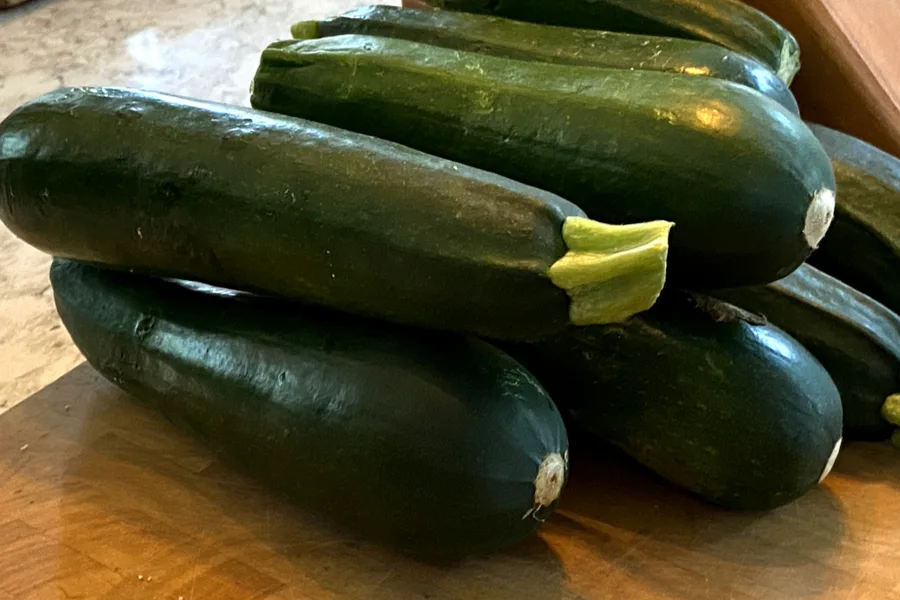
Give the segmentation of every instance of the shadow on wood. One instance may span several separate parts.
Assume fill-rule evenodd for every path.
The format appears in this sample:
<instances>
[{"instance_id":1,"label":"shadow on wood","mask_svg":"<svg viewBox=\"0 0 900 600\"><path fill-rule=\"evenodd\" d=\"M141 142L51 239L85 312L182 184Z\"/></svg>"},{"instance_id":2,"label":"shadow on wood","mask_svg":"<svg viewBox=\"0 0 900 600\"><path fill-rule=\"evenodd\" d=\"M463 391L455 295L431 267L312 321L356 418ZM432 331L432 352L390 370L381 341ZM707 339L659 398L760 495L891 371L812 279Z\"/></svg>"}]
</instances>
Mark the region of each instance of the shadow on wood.
<instances>
[{"instance_id":1,"label":"shadow on wood","mask_svg":"<svg viewBox=\"0 0 900 600\"><path fill-rule=\"evenodd\" d=\"M260 485L222 463L210 451L108 383L85 364L3 416L5 428L15 432L0 448L0 468L13 474L0 492L0 514L18 516L0 527L17 542L39 538L43 554L34 555L36 542L27 542L28 557L9 551L0 537L0 589L15 598L43 597L56 587L70 597L129 598L215 598L219 600L280 597L349 598L560 598L564 577L561 565L545 543L537 537L510 550L449 565L424 564L396 554L341 531L267 491ZM22 563L35 566L22 571Z\"/></svg>"},{"instance_id":2,"label":"shadow on wood","mask_svg":"<svg viewBox=\"0 0 900 600\"><path fill-rule=\"evenodd\" d=\"M728 598L731 588L747 589L763 578L777 579L777 590L787 598L817 598L840 582L840 574L821 567L838 553L845 534L842 504L825 488L817 489L792 505L769 512L730 511L709 505L678 489L613 450L580 448L572 450L572 477L558 517L551 522L561 537L581 540L592 547L623 576L635 580L664 597L687 600Z\"/></svg>"},{"instance_id":3,"label":"shadow on wood","mask_svg":"<svg viewBox=\"0 0 900 600\"><path fill-rule=\"evenodd\" d=\"M887 469L896 484L898 453L881 445L851 445L827 485L786 507L763 514L736 513L713 508L663 482L615 454L575 446L572 451L573 476L560 508L536 539L507 551L446 566L419 563L348 535L266 491L260 485L220 462L210 451L82 365L0 418L4 434L0 439L0 600L89 597L103 600L197 598L224 600L311 598L322 599L566 599L693 600L750 599L900 600L900 489L875 476ZM858 479L844 473L848 468L867 475Z\"/></svg>"}]
</instances>

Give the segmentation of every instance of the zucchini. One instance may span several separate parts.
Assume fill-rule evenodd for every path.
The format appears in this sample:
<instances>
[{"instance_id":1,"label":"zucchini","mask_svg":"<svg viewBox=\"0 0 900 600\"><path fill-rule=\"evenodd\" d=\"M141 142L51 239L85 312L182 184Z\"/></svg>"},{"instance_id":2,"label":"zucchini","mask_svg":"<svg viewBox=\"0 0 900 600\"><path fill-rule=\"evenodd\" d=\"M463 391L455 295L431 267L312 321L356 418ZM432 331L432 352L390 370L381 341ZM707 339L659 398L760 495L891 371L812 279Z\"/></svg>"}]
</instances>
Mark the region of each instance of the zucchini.
<instances>
[{"instance_id":1,"label":"zucchini","mask_svg":"<svg viewBox=\"0 0 900 600\"><path fill-rule=\"evenodd\" d=\"M664 282L669 223L655 222L621 228L588 221L578 207L558 197L488 173L432 157L395 144L318 124L242 108L122 88L72 88L51 92L19 108L0 125L0 217L21 239L55 256L286 297L397 322L471 332L497 338L532 339L575 323L623 319L652 305Z\"/></svg>"},{"instance_id":2,"label":"zucchini","mask_svg":"<svg viewBox=\"0 0 900 600\"><path fill-rule=\"evenodd\" d=\"M567 439L560 415L536 380L511 358L485 342L457 334L425 332L316 309L300 310L295 305L217 293L201 293L169 282L56 259L51 268L51 281L59 314L78 348L99 372L122 389L145 402L281 493L339 525L372 539L415 554L453 556L499 548L529 536L554 507L567 477Z\"/></svg>"},{"instance_id":3,"label":"zucchini","mask_svg":"<svg viewBox=\"0 0 900 600\"><path fill-rule=\"evenodd\" d=\"M473 51L514 59L611 68L647 70L724 79L755 89L778 102L795 114L800 114L797 102L787 85L766 67L742 55L713 44L682 39L538 25L530 23L485 15L443 11L403 9L391 6L367 6L319 21L305 21L294 24L290 30L295 38L306 39L351 34L361 34L410 40L463 51Z\"/></svg>"},{"instance_id":4,"label":"zucchini","mask_svg":"<svg viewBox=\"0 0 900 600\"><path fill-rule=\"evenodd\" d=\"M330 38L274 42L263 52L250 100L256 108L307 118L387 139L494 172L560 195L579 205L593 219L613 224L662 219L676 222L671 238L670 281L689 287L719 288L770 282L783 277L802 263L829 228L834 199L834 179L828 157L804 123L772 100L743 86L712 78L682 77L665 73L538 63L459 51L403 40L346 34Z\"/></svg>"},{"instance_id":5,"label":"zucchini","mask_svg":"<svg viewBox=\"0 0 900 600\"><path fill-rule=\"evenodd\" d=\"M883 417L890 423L893 425L900 426L900 394L895 394L888 398L885 403L882 410ZM891 438L891 441L896 447L900 448L900 428L893 431Z\"/></svg>"},{"instance_id":6,"label":"zucchini","mask_svg":"<svg viewBox=\"0 0 900 600\"><path fill-rule=\"evenodd\" d=\"M726 304L707 297L680 293L666 294L653 309L622 324L583 328L533 344L510 344L508 350L540 380L569 421L570 431L579 431L619 449L664 478L706 500L728 508L765 509L789 503L815 486L829 473L841 446L842 408L838 390L821 364L795 340L780 330Z\"/></svg>"},{"instance_id":7,"label":"zucchini","mask_svg":"<svg viewBox=\"0 0 900 600\"><path fill-rule=\"evenodd\" d=\"M811 128L831 157L838 187L838 195L833 226L819 248L809 259L810 263L900 313L900 286L897 282L900 271L900 160L859 139L819 125L811 124Z\"/></svg>"},{"instance_id":8,"label":"zucchini","mask_svg":"<svg viewBox=\"0 0 900 600\"><path fill-rule=\"evenodd\" d=\"M884 440L891 436L892 428L881 415L881 409L887 397L900 391L900 317L881 304L838 280L808 265L803 265L786 278L768 285L713 292L717 297L747 310L759 313L797 340L817 358L830 374L840 392L843 405L845 437L849 439Z\"/></svg>"},{"instance_id":9,"label":"zucchini","mask_svg":"<svg viewBox=\"0 0 900 600\"><path fill-rule=\"evenodd\" d=\"M883 416L887 421L893 425L900 426L900 394L895 394L886 399L882 409Z\"/></svg>"},{"instance_id":10,"label":"zucchini","mask_svg":"<svg viewBox=\"0 0 900 600\"><path fill-rule=\"evenodd\" d=\"M690 39L713 43L753 58L768 67L789 85L800 68L800 48L794 36L778 23L760 11L738 0L557 0L551 3L544 0L424 0L430 5L448 10L490 14L537 23Z\"/></svg>"}]
</instances>

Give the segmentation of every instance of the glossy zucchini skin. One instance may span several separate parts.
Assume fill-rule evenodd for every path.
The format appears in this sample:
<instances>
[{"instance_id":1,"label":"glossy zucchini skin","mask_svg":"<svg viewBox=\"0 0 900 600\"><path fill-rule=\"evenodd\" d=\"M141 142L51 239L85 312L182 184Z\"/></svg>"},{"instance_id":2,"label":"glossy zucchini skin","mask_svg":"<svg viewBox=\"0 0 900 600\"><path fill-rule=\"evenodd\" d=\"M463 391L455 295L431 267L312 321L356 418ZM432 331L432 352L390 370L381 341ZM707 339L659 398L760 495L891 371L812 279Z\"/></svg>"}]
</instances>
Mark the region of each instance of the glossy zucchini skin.
<instances>
[{"instance_id":1,"label":"glossy zucchini skin","mask_svg":"<svg viewBox=\"0 0 900 600\"><path fill-rule=\"evenodd\" d=\"M900 312L900 284L897 279L900 272L900 159L882 151L867 143L854 137L817 124L809 125L832 159L838 190L833 226L809 261L813 265L877 300L895 312Z\"/></svg>"},{"instance_id":2,"label":"glossy zucchini skin","mask_svg":"<svg viewBox=\"0 0 900 600\"><path fill-rule=\"evenodd\" d=\"M498 338L535 339L569 325L569 297L548 278L548 268L567 252L561 229L568 216L585 216L574 204L548 193L488 173L440 159L391 143L319 124L243 108L123 88L68 88L46 94L24 105L0 124L0 218L19 238L52 255L302 300L350 312L434 328L467 331Z\"/></svg>"},{"instance_id":3,"label":"glossy zucchini skin","mask_svg":"<svg viewBox=\"0 0 900 600\"><path fill-rule=\"evenodd\" d=\"M311 119L403 143L426 152L482 168L558 194L582 207L590 218L607 223L630 223L663 218L673 223L668 281L691 288L718 288L771 282L788 274L804 261L821 238L804 234L814 207L833 206L834 177L827 155L804 123L776 102L743 86L711 78L677 76L665 73L526 62L380 37L345 35L330 38L275 42L264 51L255 79L251 101L256 108Z\"/></svg>"},{"instance_id":4,"label":"glossy zucchini skin","mask_svg":"<svg viewBox=\"0 0 900 600\"><path fill-rule=\"evenodd\" d=\"M800 48L793 35L770 17L739 0L557 0L553 2L542 0L426 0L428 4L448 10L490 14L537 23L691 39L713 43L753 58L766 65L789 85L800 68Z\"/></svg>"},{"instance_id":5,"label":"glossy zucchini skin","mask_svg":"<svg viewBox=\"0 0 900 600\"><path fill-rule=\"evenodd\" d=\"M795 114L799 114L799 107L789 88L769 69L756 61L713 44L683 39L541 25L488 15L446 11L403 9L391 6L367 6L327 19L297 23L291 30L297 38L330 37L349 34L359 34L404 39L458 50L479 52L513 59L608 68L650 70L686 75L719 78L755 89L776 101Z\"/></svg>"},{"instance_id":6,"label":"glossy zucchini skin","mask_svg":"<svg viewBox=\"0 0 900 600\"><path fill-rule=\"evenodd\" d=\"M50 270L58 312L80 351L100 373L281 493L349 530L404 551L422 555L452 557L499 548L529 536L554 507L556 501L535 511L535 479L547 456L560 456L554 474L564 479L567 438L559 413L535 379L512 359L486 342L455 334L425 332L285 303L199 292L168 282L57 259Z\"/></svg>"},{"instance_id":7,"label":"glossy zucchini skin","mask_svg":"<svg viewBox=\"0 0 900 600\"><path fill-rule=\"evenodd\" d=\"M772 325L753 322L725 303L692 294L671 293L651 310L620 325L583 328L534 344L505 347L538 377L567 418L571 432L576 429L616 447L667 480L708 501L728 508L762 510L789 503L817 485L830 470L842 440L842 407L838 390L821 364L795 340Z\"/></svg>"},{"instance_id":8,"label":"glossy zucchini skin","mask_svg":"<svg viewBox=\"0 0 900 600\"><path fill-rule=\"evenodd\" d=\"M887 440L894 429L881 415L881 408L887 398L900 390L900 317L883 305L836 279L809 265L803 265L785 279L766 285L713 292L716 296L742 308L760 314L797 340L819 360L831 376L840 392L843 405L845 438L855 440Z\"/></svg>"}]
</instances>

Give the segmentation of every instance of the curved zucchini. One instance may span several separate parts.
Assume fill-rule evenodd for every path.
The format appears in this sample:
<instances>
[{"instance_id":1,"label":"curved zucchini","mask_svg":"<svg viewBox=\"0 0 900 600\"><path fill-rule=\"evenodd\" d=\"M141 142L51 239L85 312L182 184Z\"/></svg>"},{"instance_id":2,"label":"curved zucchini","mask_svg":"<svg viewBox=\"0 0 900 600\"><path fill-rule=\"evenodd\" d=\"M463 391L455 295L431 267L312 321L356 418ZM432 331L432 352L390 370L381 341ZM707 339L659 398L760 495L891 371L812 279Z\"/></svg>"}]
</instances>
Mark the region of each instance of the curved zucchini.
<instances>
[{"instance_id":1,"label":"curved zucchini","mask_svg":"<svg viewBox=\"0 0 900 600\"><path fill-rule=\"evenodd\" d=\"M570 324L622 319L653 304L664 282L669 223L657 222L621 228L588 221L578 207L560 198L488 173L432 157L391 143L317 124L247 109L134 90L107 88L70 88L47 94L21 107L0 125L0 217L21 239L53 255L291 298L404 323L471 332L499 338L536 338Z\"/></svg>"},{"instance_id":2,"label":"curved zucchini","mask_svg":"<svg viewBox=\"0 0 900 600\"><path fill-rule=\"evenodd\" d=\"M497 548L527 537L553 509L566 479L567 440L561 417L540 385L519 364L489 344L455 334L434 334L314 309L302 311L294 305L198 292L165 281L105 270L57 259L50 270L58 312L79 349L99 372L138 399L147 402L277 490L358 533L411 552L450 556Z\"/></svg>"},{"instance_id":3,"label":"curved zucchini","mask_svg":"<svg viewBox=\"0 0 900 600\"><path fill-rule=\"evenodd\" d=\"M886 440L894 430L880 413L886 398L900 391L900 317L883 305L832 277L808 265L803 265L784 279L765 286L741 288L713 292L717 297L743 308L760 314L796 339L818 359L830 374L841 394L844 417L844 435L849 439Z\"/></svg>"},{"instance_id":4,"label":"curved zucchini","mask_svg":"<svg viewBox=\"0 0 900 600\"><path fill-rule=\"evenodd\" d=\"M794 36L778 23L760 11L738 0L557 0L551 3L544 0L424 0L430 5L448 10L483 13L549 25L556 25L691 39L713 43L753 58L766 65L789 85L800 68L800 48Z\"/></svg>"},{"instance_id":5,"label":"curved zucchini","mask_svg":"<svg viewBox=\"0 0 900 600\"><path fill-rule=\"evenodd\" d=\"M859 139L816 124L809 125L832 159L838 190L833 226L819 248L809 259L810 263L879 301L895 312L900 313L900 284L897 279L900 272L900 160Z\"/></svg>"},{"instance_id":6,"label":"curved zucchini","mask_svg":"<svg viewBox=\"0 0 900 600\"><path fill-rule=\"evenodd\" d=\"M610 223L640 222L660 218L676 222L671 238L670 280L686 287L730 287L778 280L801 264L829 228L834 200L834 181L830 162L815 137L800 119L758 92L717 79L513 60L388 38L349 35L318 39L276 42L264 50L250 101L260 109L307 118L403 143L429 153L483 168L557 194L581 206L591 218Z\"/></svg>"},{"instance_id":7,"label":"curved zucchini","mask_svg":"<svg viewBox=\"0 0 900 600\"><path fill-rule=\"evenodd\" d=\"M842 410L839 392L821 364L796 341L774 326L746 320L748 315L724 303L703 297L686 295L661 299L653 309L620 325L584 328L534 344L510 347L511 353L536 375L569 419L570 425L615 446L667 480L711 502L730 508L764 509L788 503L818 484L830 471L841 445Z\"/></svg>"},{"instance_id":8,"label":"curved zucchini","mask_svg":"<svg viewBox=\"0 0 900 600\"><path fill-rule=\"evenodd\" d=\"M405 9L391 6L367 6L319 21L297 22L291 29L294 38L308 39L349 34L359 34L404 39L464 51L474 51L507 58L610 68L647 70L723 79L755 89L776 101L795 114L800 114L797 102L787 85L766 67L751 59L716 45L691 40L539 25L505 18L459 12Z\"/></svg>"}]
</instances>

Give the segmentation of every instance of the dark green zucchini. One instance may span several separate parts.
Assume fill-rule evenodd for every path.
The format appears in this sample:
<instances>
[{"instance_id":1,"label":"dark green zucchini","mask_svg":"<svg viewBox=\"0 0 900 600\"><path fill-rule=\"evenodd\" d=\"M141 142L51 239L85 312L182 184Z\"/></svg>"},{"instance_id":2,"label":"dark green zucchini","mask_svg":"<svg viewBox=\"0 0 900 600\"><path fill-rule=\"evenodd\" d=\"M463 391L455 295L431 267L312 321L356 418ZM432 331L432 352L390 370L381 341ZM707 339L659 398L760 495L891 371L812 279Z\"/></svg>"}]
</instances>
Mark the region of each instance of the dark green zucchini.
<instances>
[{"instance_id":1,"label":"dark green zucchini","mask_svg":"<svg viewBox=\"0 0 900 600\"><path fill-rule=\"evenodd\" d=\"M485 342L459 335L414 330L318 309L301 310L292 304L199 292L162 280L100 269L70 261L56 260L50 271L58 312L78 348L99 372L136 398L145 401L277 490L355 532L409 552L451 556L501 547L530 535L555 506L567 475L567 439L560 415L537 381L511 358Z\"/></svg>"},{"instance_id":2,"label":"dark green zucchini","mask_svg":"<svg viewBox=\"0 0 900 600\"><path fill-rule=\"evenodd\" d=\"M838 192L833 225L818 249L808 260L811 264L879 301L895 312L900 313L900 196L900 160L859 139L819 125L811 124L811 128L831 157L836 178Z\"/></svg>"},{"instance_id":3,"label":"dark green zucchini","mask_svg":"<svg viewBox=\"0 0 900 600\"><path fill-rule=\"evenodd\" d=\"M610 223L629 223L661 218L676 222L671 237L670 280L686 287L730 287L778 280L802 263L827 230L832 215L834 181L830 163L820 144L801 120L770 99L743 86L712 78L686 77L651 71L631 71L515 60L387 38L349 35L318 39L276 42L265 50L254 81L251 102L260 109L303 117L391 140L491 171L558 194L582 207L591 218Z\"/></svg>"},{"instance_id":4,"label":"dark green zucchini","mask_svg":"<svg viewBox=\"0 0 900 600\"><path fill-rule=\"evenodd\" d=\"M730 508L764 509L788 503L818 484L830 471L841 445L842 410L839 392L821 364L795 340L772 325L763 324L731 306L704 296L665 294L653 309L620 325L583 328L535 344L512 346L508 350L537 376L569 420L569 426L615 446L662 477L711 502Z\"/></svg>"},{"instance_id":5,"label":"dark green zucchini","mask_svg":"<svg viewBox=\"0 0 900 600\"><path fill-rule=\"evenodd\" d=\"M716 45L692 40L538 25L494 16L446 11L403 9L391 6L367 6L324 20L299 22L290 28L294 37L304 39L351 34L361 34L410 40L458 50L479 52L515 59L610 68L648 70L728 80L757 90L778 102L795 114L800 114L797 102L787 85L766 67L751 59Z\"/></svg>"},{"instance_id":6,"label":"dark green zucchini","mask_svg":"<svg viewBox=\"0 0 900 600\"><path fill-rule=\"evenodd\" d=\"M796 339L818 359L829 373L840 391L844 416L844 436L849 439L886 440L894 430L880 413L886 398L900 391L900 317L883 305L832 277L808 265L803 265L785 279L766 285L713 292L716 296L737 306L760 314Z\"/></svg>"},{"instance_id":7,"label":"dark green zucchini","mask_svg":"<svg viewBox=\"0 0 900 600\"><path fill-rule=\"evenodd\" d=\"M351 312L430 327L466 331L499 338L536 338L574 323L623 319L652 305L664 282L669 223L657 222L621 228L588 221L578 207L558 197L491 174L426 155L392 143L313 123L247 109L134 90L107 88L72 88L49 93L21 107L0 124L0 217L22 240L56 256L298 299Z\"/></svg>"},{"instance_id":8,"label":"dark green zucchini","mask_svg":"<svg viewBox=\"0 0 900 600\"><path fill-rule=\"evenodd\" d=\"M428 4L448 10L492 14L536 23L692 39L713 43L753 58L766 65L789 85L800 68L800 48L794 36L778 23L760 11L738 0L556 0L551 2L546 0L425 0Z\"/></svg>"}]
</instances>

